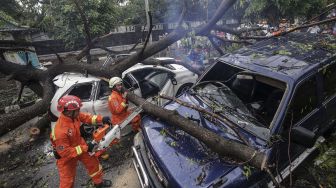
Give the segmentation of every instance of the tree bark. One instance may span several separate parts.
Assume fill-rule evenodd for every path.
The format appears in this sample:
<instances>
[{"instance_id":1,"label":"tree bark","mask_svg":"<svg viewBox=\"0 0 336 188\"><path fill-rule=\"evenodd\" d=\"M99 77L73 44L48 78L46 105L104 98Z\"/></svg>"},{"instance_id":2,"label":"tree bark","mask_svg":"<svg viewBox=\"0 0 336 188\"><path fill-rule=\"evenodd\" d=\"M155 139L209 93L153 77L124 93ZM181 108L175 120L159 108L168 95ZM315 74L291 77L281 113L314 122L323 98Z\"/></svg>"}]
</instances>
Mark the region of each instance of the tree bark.
<instances>
[{"instance_id":1,"label":"tree bark","mask_svg":"<svg viewBox=\"0 0 336 188\"><path fill-rule=\"evenodd\" d=\"M51 80L48 80L44 82L44 91L46 91L43 96L43 99L40 101L31 106L19 110L10 114L5 114L0 116L0 136L14 129L20 125L26 122L27 120L32 119L38 115L44 114L48 109L49 107L50 102L54 94L53 92L53 88Z\"/></svg>"}]
</instances>

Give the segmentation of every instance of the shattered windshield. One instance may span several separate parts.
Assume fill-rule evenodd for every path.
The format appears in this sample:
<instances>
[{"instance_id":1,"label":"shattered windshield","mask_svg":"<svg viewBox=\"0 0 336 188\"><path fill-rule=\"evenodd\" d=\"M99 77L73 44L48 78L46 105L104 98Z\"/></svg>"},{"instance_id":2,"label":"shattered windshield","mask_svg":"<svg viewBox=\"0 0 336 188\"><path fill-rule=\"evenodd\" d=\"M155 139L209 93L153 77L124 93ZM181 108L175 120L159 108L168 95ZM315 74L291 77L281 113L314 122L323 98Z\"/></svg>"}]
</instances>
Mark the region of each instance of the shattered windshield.
<instances>
[{"instance_id":1,"label":"shattered windshield","mask_svg":"<svg viewBox=\"0 0 336 188\"><path fill-rule=\"evenodd\" d=\"M221 115L235 123L238 126L243 128L248 126L247 131L251 132L258 137L262 131L263 132L267 130L267 126L259 122L253 115L245 105L229 87L224 84L220 82L205 82L199 84L193 88L194 93L200 98L211 108L213 112Z\"/></svg>"},{"instance_id":2,"label":"shattered windshield","mask_svg":"<svg viewBox=\"0 0 336 188\"><path fill-rule=\"evenodd\" d=\"M216 83L221 85L218 87L211 83L206 84L202 87L197 88L197 94L210 100L211 104L214 108L214 110L220 112L229 110L230 111L237 111L238 113L246 115L251 116L251 115L247 108L238 97L234 94L230 88L225 85L219 82Z\"/></svg>"}]
</instances>

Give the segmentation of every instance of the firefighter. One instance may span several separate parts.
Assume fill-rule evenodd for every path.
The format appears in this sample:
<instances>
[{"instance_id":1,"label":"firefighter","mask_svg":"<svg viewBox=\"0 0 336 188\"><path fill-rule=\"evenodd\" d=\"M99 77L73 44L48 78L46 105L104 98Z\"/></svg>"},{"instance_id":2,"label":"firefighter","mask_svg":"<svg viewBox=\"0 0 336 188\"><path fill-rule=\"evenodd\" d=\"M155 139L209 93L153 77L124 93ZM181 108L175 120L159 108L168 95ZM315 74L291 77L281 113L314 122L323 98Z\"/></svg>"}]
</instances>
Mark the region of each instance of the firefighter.
<instances>
[{"instance_id":1,"label":"firefighter","mask_svg":"<svg viewBox=\"0 0 336 188\"><path fill-rule=\"evenodd\" d=\"M55 157L57 160L56 164L59 171L60 183L60 188L69 188L73 187L76 173L76 168L78 160L82 162L87 170L96 188L97 187L109 187L113 183L109 180L102 180L103 175L102 168L97 157L89 154L93 149L95 145L91 143L87 144L80 134L80 128L81 122L89 124L105 123L109 123L110 119L109 117L103 117L100 115L93 115L80 112L80 109L82 105L81 101L78 97L70 95L65 95L58 101L57 110L61 113L59 118L52 130L50 137L54 152Z\"/></svg>"},{"instance_id":2,"label":"firefighter","mask_svg":"<svg viewBox=\"0 0 336 188\"><path fill-rule=\"evenodd\" d=\"M112 77L109 81L109 86L112 90L112 92L108 100L109 105L109 109L112 115L112 124L119 124L123 122L128 116L131 112L128 108L128 102L126 98L127 94L127 91L123 88L122 83L122 79L118 77ZM131 122L133 130L134 131L139 131L140 129L140 123L141 119L140 115L136 115Z\"/></svg>"}]
</instances>

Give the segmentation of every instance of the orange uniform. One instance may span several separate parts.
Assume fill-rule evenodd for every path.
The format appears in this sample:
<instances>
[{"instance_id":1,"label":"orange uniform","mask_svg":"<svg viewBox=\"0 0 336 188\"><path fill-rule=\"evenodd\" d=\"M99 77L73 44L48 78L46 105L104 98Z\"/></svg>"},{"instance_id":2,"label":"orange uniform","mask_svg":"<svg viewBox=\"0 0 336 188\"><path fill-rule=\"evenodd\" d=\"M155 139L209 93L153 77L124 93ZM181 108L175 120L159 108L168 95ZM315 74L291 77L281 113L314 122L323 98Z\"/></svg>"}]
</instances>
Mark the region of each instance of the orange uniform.
<instances>
[{"instance_id":1,"label":"orange uniform","mask_svg":"<svg viewBox=\"0 0 336 188\"><path fill-rule=\"evenodd\" d=\"M113 90L110 96L109 95L108 103L109 109L112 115L112 124L118 124L122 123L124 119L126 119L131 112L128 109L128 107L126 99L118 92ZM132 123L133 130L136 131L140 128L140 122L141 118L140 115L138 115L132 120L131 124Z\"/></svg>"},{"instance_id":2,"label":"orange uniform","mask_svg":"<svg viewBox=\"0 0 336 188\"><path fill-rule=\"evenodd\" d=\"M74 181L76 173L76 168L78 160L82 162L88 171L89 174L95 184L101 183L103 174L102 172L102 168L97 157L89 155L87 151L88 147L85 141L81 136L80 131L80 122L91 124L102 123L102 116L98 115L93 116L89 114L80 112L79 116L73 120L61 113L61 114L55 126L52 130L50 137L52 145L60 157L57 161L57 166L59 171L60 181L60 188L69 188L74 186Z\"/></svg>"}]
</instances>

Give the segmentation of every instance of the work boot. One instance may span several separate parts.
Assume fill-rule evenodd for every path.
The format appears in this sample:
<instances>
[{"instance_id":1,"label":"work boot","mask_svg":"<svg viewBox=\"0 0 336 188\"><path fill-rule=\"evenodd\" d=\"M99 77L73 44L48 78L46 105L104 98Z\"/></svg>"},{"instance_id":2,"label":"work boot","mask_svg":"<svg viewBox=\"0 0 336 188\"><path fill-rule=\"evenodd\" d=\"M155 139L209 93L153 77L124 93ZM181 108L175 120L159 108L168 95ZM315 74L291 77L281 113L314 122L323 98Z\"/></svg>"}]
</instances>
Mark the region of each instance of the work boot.
<instances>
[{"instance_id":1,"label":"work boot","mask_svg":"<svg viewBox=\"0 0 336 188\"><path fill-rule=\"evenodd\" d=\"M103 181L99 184L95 184L95 188L96 188L111 187L112 185L112 181L110 180L103 179Z\"/></svg>"}]
</instances>

